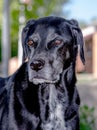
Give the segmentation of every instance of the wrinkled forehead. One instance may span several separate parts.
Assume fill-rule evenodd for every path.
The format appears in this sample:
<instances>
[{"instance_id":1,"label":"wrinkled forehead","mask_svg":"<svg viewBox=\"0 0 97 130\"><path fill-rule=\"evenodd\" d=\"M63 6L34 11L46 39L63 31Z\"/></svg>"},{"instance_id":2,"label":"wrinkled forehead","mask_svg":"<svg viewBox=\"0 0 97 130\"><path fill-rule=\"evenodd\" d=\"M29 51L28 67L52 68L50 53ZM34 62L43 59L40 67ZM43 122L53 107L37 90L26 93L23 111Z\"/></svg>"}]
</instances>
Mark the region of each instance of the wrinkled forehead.
<instances>
[{"instance_id":1,"label":"wrinkled forehead","mask_svg":"<svg viewBox=\"0 0 97 130\"><path fill-rule=\"evenodd\" d=\"M44 23L40 24L42 23L34 24L34 25L30 27L29 34L29 36L37 35L38 36L42 39L47 39L51 38L49 39L56 37L56 35L59 36L64 37L64 39L71 39L71 35L68 25L64 23L65 24L61 23L56 23L56 22L53 24L52 24L48 22Z\"/></svg>"}]
</instances>

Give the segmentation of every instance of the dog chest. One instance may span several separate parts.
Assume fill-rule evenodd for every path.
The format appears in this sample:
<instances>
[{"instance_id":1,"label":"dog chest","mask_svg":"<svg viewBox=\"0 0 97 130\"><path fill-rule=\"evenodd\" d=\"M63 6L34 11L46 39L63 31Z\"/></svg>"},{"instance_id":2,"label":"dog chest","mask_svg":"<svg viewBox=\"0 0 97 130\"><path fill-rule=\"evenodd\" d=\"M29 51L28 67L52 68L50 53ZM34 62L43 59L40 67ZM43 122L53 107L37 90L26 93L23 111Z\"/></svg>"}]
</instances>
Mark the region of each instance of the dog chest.
<instances>
[{"instance_id":1,"label":"dog chest","mask_svg":"<svg viewBox=\"0 0 97 130\"><path fill-rule=\"evenodd\" d=\"M49 108L48 112L47 110L40 109L43 111L45 111L45 114L47 111L48 115L47 119L44 120L43 118L43 114L42 112L42 116L41 114L43 121L41 122L43 122L41 126L43 130L53 130L51 129L56 130L60 130L58 129L63 130L67 130L65 124L65 118L64 120L65 116L65 113L64 106L61 102L60 100L59 102L57 90L55 86L52 84L51 83L48 87L48 92L49 90L48 94L49 93L48 97L49 97L47 101L46 102ZM45 105L44 108L45 109L46 109ZM41 104L42 106L42 101ZM65 100L65 97L64 98ZM43 106L42 107L43 109Z\"/></svg>"}]
</instances>

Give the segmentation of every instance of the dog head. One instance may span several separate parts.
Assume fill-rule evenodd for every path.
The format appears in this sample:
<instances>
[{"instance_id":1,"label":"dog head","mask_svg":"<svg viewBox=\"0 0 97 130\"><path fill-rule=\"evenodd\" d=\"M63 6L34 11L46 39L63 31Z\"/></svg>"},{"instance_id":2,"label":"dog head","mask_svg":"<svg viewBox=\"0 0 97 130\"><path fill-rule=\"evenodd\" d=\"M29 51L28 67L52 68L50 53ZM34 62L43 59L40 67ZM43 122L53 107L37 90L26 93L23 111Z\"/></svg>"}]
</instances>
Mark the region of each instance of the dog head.
<instances>
[{"instance_id":1,"label":"dog head","mask_svg":"<svg viewBox=\"0 0 97 130\"><path fill-rule=\"evenodd\" d=\"M55 83L59 81L60 80L60 76L65 69L70 66L71 63L76 61L76 57L78 52L78 46L80 46L80 56L83 63L84 65L85 61L83 47L83 39L81 31L76 21L74 20L66 20L62 18L56 17L54 17L50 16L52 17L47 17L38 19L36 20L32 20L28 21L26 25L23 30L22 35L23 55L23 61L24 63L27 58L28 60L28 69L29 81L35 83L33 84L46 83Z\"/></svg>"}]
</instances>

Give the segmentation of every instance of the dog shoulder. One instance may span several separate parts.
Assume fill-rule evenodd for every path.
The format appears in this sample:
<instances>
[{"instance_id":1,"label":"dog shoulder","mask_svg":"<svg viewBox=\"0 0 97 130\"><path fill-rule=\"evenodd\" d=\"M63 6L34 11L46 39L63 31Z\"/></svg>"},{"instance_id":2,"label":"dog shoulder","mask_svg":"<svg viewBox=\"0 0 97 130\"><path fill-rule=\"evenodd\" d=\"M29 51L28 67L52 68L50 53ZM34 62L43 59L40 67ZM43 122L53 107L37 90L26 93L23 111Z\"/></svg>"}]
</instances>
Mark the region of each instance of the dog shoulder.
<instances>
[{"instance_id":1,"label":"dog shoulder","mask_svg":"<svg viewBox=\"0 0 97 130\"><path fill-rule=\"evenodd\" d=\"M12 75L6 78L4 78L0 77L0 121L1 119L3 114L5 114L4 110L6 109L7 112L7 109L9 101L8 101L10 97L11 91L15 85L17 81L18 83L19 81L18 82L19 77L21 81L21 77L25 78L23 77L26 69L26 65L25 62L22 66L21 64L21 67Z\"/></svg>"}]
</instances>

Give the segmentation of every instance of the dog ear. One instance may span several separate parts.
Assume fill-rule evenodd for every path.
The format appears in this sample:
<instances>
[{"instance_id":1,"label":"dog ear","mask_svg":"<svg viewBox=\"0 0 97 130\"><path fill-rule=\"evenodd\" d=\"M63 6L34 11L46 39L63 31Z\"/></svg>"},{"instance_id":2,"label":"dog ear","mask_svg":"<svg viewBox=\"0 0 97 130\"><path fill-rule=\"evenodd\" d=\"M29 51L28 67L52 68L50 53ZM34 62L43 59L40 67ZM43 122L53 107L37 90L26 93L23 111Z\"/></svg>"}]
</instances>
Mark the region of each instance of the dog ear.
<instances>
[{"instance_id":1,"label":"dog ear","mask_svg":"<svg viewBox=\"0 0 97 130\"><path fill-rule=\"evenodd\" d=\"M75 20L71 20L69 21L70 29L72 33L73 39L74 37L75 47L77 45L80 49L80 57L84 65L85 63L84 50L84 42L82 33L77 21Z\"/></svg>"},{"instance_id":2,"label":"dog ear","mask_svg":"<svg viewBox=\"0 0 97 130\"><path fill-rule=\"evenodd\" d=\"M29 49L26 43L27 36L30 28L33 24L34 26L35 20L29 20L24 28L23 27L22 34L22 41L23 53L22 62L25 62L28 57L29 53Z\"/></svg>"}]
</instances>

